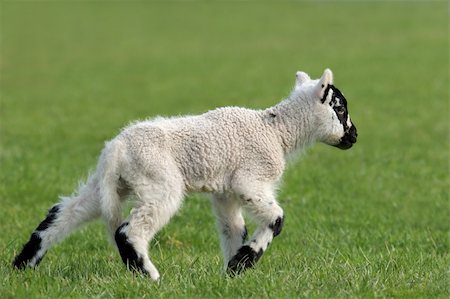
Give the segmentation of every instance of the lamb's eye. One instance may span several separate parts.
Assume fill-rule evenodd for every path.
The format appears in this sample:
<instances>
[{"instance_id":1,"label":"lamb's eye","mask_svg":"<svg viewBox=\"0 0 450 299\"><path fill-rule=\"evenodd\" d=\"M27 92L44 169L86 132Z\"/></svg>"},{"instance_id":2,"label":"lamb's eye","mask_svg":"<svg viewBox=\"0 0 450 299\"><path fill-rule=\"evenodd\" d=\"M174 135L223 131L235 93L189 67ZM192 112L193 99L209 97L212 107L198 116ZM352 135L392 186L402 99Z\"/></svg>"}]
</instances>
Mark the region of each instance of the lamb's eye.
<instances>
[{"instance_id":1,"label":"lamb's eye","mask_svg":"<svg viewBox=\"0 0 450 299\"><path fill-rule=\"evenodd\" d=\"M337 107L336 106L336 110L338 114L344 114L345 112L345 108L341 106Z\"/></svg>"}]
</instances>

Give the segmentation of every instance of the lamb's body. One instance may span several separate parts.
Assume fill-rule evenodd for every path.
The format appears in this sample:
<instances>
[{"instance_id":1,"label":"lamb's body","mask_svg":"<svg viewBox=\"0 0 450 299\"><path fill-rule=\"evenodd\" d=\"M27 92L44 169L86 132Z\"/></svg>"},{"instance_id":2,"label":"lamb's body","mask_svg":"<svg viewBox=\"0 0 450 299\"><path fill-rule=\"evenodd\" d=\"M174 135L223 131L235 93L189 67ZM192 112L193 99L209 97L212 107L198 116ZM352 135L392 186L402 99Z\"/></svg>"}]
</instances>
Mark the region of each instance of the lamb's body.
<instances>
[{"instance_id":1,"label":"lamb's body","mask_svg":"<svg viewBox=\"0 0 450 299\"><path fill-rule=\"evenodd\" d=\"M37 265L51 245L61 239L80 224L102 215L109 227L124 262L132 268L148 274L155 280L159 278L159 273L150 261L147 248L149 242L179 208L186 192L210 192L213 196L212 202L217 219L226 266L233 273L252 266L260 257L274 237L280 233L283 223L283 211L275 199L275 191L285 167L286 159L292 152L316 141L320 141L346 148L356 141L356 131L348 116L336 110L346 105L345 99L332 85L332 74L327 70L321 80L312 81L303 73L298 73L296 88L288 99L266 110L255 110L232 107L220 108L201 115L172 118L161 118L135 123L127 127L115 138L107 143L100 157L96 170L74 196L66 198L50 210L46 219L40 224L13 263L18 268ZM245 242L247 233L240 208L245 208L259 224L249 241ZM121 204L128 195L134 195L136 203L128 219L122 223Z\"/></svg>"},{"instance_id":2,"label":"lamb's body","mask_svg":"<svg viewBox=\"0 0 450 299\"><path fill-rule=\"evenodd\" d=\"M269 122L268 112L232 107L217 109L201 115L166 119L162 118L138 123L130 126L123 130L112 142L120 144L123 149L123 164L120 171L122 178L129 183L139 181L138 176L154 177L159 176L162 169L167 169L172 176L174 172L182 178L184 191L223 193L231 189L234 176L240 172L249 170L256 179L266 181L274 181L281 175L284 169L284 153L273 124Z\"/></svg>"}]
</instances>

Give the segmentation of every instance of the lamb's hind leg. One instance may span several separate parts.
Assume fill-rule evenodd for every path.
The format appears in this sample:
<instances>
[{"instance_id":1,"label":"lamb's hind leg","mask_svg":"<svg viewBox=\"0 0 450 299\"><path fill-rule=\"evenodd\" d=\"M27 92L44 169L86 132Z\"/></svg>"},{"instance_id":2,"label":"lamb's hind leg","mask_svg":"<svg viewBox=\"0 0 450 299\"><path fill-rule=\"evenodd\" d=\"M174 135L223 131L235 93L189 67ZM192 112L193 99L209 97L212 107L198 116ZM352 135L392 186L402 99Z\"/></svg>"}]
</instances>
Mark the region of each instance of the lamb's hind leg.
<instances>
[{"instance_id":1,"label":"lamb's hind leg","mask_svg":"<svg viewBox=\"0 0 450 299\"><path fill-rule=\"evenodd\" d=\"M236 255L232 258L228 264L228 268L231 274L238 274L244 270L252 267L258 261L273 239L276 236L281 232L284 220L283 211L276 201L274 195L273 187L269 184L257 183L253 184L248 183L240 185L243 186L237 190L245 208L257 222L258 226L251 238L237 251Z\"/></svg>"},{"instance_id":2,"label":"lamb's hind leg","mask_svg":"<svg viewBox=\"0 0 450 299\"><path fill-rule=\"evenodd\" d=\"M225 268L226 268L231 258L236 254L238 250L243 244L247 236L247 231L241 210L241 204L238 198L231 194L217 194L213 196L212 203L213 209L216 215L217 227L220 236L221 246L224 257Z\"/></svg>"},{"instance_id":3,"label":"lamb's hind leg","mask_svg":"<svg viewBox=\"0 0 450 299\"><path fill-rule=\"evenodd\" d=\"M170 219L178 209L182 201L183 193L181 182L160 182L134 188L138 197L136 206L132 211L128 219L123 222L117 230L115 234L115 238L122 260L129 269L147 274L154 280L158 280L160 275L158 271L149 258L148 253L148 245L150 241L154 236Z\"/></svg>"},{"instance_id":4,"label":"lamb's hind leg","mask_svg":"<svg viewBox=\"0 0 450 299\"><path fill-rule=\"evenodd\" d=\"M24 246L21 252L15 258L13 262L13 266L19 269L23 269L28 266L31 267L38 265L50 247L65 237L81 224L99 216L100 212L98 199L95 193L95 181L91 181L86 185L80 188L79 194L68 198L63 198L61 202L52 207L49 211L46 218L39 224L32 234L29 240Z\"/></svg>"}]
</instances>

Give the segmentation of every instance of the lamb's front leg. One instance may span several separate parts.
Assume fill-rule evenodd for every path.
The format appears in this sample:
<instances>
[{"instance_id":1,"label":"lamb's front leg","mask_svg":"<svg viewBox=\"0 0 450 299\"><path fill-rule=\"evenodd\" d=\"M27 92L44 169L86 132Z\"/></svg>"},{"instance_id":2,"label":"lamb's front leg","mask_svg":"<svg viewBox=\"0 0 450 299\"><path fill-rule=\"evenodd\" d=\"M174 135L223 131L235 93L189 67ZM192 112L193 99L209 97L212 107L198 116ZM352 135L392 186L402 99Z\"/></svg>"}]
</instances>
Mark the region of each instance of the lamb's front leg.
<instances>
[{"instance_id":1,"label":"lamb's front leg","mask_svg":"<svg viewBox=\"0 0 450 299\"><path fill-rule=\"evenodd\" d=\"M275 236L280 234L284 221L283 210L278 204L275 199L273 188L269 185L247 184L247 188L240 190L240 198L243 202L244 206L257 222L258 226L251 238L242 246L228 263L228 269L232 275L237 274L253 266L261 257Z\"/></svg>"},{"instance_id":2,"label":"lamb's front leg","mask_svg":"<svg viewBox=\"0 0 450 299\"><path fill-rule=\"evenodd\" d=\"M243 244L247 236L247 231L241 210L241 201L232 194L214 194L212 200L212 205L217 221L217 227L220 237L221 246L224 258L225 268L227 268L229 262Z\"/></svg>"}]
</instances>

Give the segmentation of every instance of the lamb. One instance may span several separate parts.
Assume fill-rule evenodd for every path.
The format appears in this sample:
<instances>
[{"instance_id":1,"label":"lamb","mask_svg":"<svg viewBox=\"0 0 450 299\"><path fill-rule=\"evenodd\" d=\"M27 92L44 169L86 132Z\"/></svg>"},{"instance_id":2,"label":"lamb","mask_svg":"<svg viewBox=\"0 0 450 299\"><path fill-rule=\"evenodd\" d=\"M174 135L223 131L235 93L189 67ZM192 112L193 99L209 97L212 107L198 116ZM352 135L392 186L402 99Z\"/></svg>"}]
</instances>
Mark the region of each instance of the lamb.
<instances>
[{"instance_id":1,"label":"lamb","mask_svg":"<svg viewBox=\"0 0 450 299\"><path fill-rule=\"evenodd\" d=\"M37 266L51 246L65 237L81 224L101 216L108 225L110 236L115 242L123 262L129 269L146 274L153 280L158 280L160 274L148 257L148 244L155 235L170 219L180 207L186 192L207 192L211 194L212 207L216 216L226 270L233 276L255 265L272 241L282 230L285 214L276 199L276 191L288 158L300 150L316 142L321 142L347 150L356 142L357 131L350 118L345 97L333 84L333 73L327 68L320 79L312 80L305 72L297 72L295 86L289 97L276 105L264 110L256 110L234 107L219 108L201 115L169 118L160 118L134 123L123 129L119 135L105 144L96 169L74 195L61 198L60 202L50 209L46 218L40 223L12 264L19 269ZM244 208L254 219L259 226L247 241L247 231L242 214ZM126 220L122 220L122 203L130 196L134 197L134 207Z\"/></svg>"}]
</instances>

